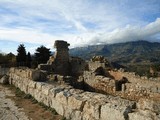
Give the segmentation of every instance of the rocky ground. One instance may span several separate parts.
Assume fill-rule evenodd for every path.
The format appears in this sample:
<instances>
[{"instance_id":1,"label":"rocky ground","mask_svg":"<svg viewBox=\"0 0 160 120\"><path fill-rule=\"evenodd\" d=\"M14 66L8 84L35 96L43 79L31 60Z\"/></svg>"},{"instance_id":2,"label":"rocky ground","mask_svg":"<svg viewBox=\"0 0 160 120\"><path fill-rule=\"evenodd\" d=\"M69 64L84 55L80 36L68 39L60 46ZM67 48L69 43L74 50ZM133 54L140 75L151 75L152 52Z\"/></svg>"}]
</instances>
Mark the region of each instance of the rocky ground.
<instances>
[{"instance_id":1,"label":"rocky ground","mask_svg":"<svg viewBox=\"0 0 160 120\"><path fill-rule=\"evenodd\" d=\"M32 103L34 102L29 99L26 99L21 96L16 96L15 93L16 90L15 87L8 86L4 86L0 85L0 120L61 120L65 119L63 117L59 115L54 115L51 111L45 110L47 109L41 106L37 103Z\"/></svg>"}]
</instances>

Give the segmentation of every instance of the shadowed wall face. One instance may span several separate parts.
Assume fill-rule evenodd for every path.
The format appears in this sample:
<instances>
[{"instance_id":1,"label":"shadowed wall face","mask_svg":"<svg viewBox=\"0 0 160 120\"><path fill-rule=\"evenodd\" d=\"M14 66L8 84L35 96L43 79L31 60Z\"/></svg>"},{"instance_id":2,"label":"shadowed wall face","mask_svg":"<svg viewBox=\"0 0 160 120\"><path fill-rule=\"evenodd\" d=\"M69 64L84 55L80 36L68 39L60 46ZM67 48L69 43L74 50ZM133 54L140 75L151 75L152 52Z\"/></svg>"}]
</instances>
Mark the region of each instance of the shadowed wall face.
<instances>
[{"instance_id":1,"label":"shadowed wall face","mask_svg":"<svg viewBox=\"0 0 160 120\"><path fill-rule=\"evenodd\" d=\"M60 40L56 40L58 41L55 41L54 47L56 48L56 51L54 55L55 60L53 64L53 71L56 73L63 75L69 75L70 70L69 63L69 51L68 53L69 49L68 46L71 44L69 44L65 41Z\"/></svg>"}]
</instances>

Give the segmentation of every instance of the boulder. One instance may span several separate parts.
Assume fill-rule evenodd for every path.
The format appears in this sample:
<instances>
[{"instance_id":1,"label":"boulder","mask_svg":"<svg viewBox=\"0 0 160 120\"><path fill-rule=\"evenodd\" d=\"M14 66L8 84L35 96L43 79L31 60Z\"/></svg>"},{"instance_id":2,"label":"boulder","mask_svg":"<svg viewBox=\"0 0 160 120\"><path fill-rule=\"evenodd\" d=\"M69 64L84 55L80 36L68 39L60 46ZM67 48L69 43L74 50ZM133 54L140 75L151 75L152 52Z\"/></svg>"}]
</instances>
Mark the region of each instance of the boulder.
<instances>
[{"instance_id":1,"label":"boulder","mask_svg":"<svg viewBox=\"0 0 160 120\"><path fill-rule=\"evenodd\" d=\"M47 73L45 71L39 70L33 70L32 72L31 79L34 81L46 81L47 79Z\"/></svg>"},{"instance_id":2,"label":"boulder","mask_svg":"<svg viewBox=\"0 0 160 120\"><path fill-rule=\"evenodd\" d=\"M4 75L0 80L0 83L3 84L9 84L9 76L8 75Z\"/></svg>"}]
</instances>

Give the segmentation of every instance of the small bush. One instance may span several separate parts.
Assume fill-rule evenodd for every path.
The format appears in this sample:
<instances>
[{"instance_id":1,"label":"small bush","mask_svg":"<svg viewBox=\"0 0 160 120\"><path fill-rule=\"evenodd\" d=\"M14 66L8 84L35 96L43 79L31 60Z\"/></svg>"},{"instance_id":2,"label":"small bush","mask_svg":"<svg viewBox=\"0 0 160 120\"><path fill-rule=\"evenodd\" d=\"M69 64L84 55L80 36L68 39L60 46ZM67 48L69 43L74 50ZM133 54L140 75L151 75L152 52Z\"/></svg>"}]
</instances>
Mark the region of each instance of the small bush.
<instances>
[{"instance_id":1,"label":"small bush","mask_svg":"<svg viewBox=\"0 0 160 120\"><path fill-rule=\"evenodd\" d=\"M37 103L44 108L44 109L49 111L53 113L51 114L57 115L58 115L58 114L55 109L52 108L45 105L45 104L41 102Z\"/></svg>"},{"instance_id":2,"label":"small bush","mask_svg":"<svg viewBox=\"0 0 160 120\"><path fill-rule=\"evenodd\" d=\"M17 97L21 97L25 95L25 93L18 88L16 88L15 94Z\"/></svg>"}]
</instances>

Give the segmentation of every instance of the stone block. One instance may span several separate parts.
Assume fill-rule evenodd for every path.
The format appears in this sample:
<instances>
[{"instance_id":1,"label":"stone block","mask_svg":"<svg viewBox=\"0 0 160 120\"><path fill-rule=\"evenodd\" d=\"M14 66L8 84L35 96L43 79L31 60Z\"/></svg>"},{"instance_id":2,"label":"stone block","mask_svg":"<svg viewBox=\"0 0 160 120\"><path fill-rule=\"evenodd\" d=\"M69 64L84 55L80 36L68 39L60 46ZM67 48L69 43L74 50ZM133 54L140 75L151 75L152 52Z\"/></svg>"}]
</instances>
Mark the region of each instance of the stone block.
<instances>
[{"instance_id":1,"label":"stone block","mask_svg":"<svg viewBox=\"0 0 160 120\"><path fill-rule=\"evenodd\" d=\"M58 81L64 81L64 76L58 75L57 76Z\"/></svg>"},{"instance_id":2,"label":"stone block","mask_svg":"<svg viewBox=\"0 0 160 120\"><path fill-rule=\"evenodd\" d=\"M72 117L71 115L73 114L75 110L74 110L71 108L65 105L63 105L64 111L64 116L67 117L65 118L70 120Z\"/></svg>"},{"instance_id":3,"label":"stone block","mask_svg":"<svg viewBox=\"0 0 160 120\"><path fill-rule=\"evenodd\" d=\"M36 86L36 82L32 81L27 81L29 82L28 86L31 88L34 88L35 90Z\"/></svg>"},{"instance_id":4,"label":"stone block","mask_svg":"<svg viewBox=\"0 0 160 120\"><path fill-rule=\"evenodd\" d=\"M22 84L21 90L25 92L26 93L28 93L28 85L24 84Z\"/></svg>"},{"instance_id":5,"label":"stone block","mask_svg":"<svg viewBox=\"0 0 160 120\"><path fill-rule=\"evenodd\" d=\"M158 101L147 99L142 98L138 101L137 106L138 108L142 110L148 110L158 113L160 113L160 101Z\"/></svg>"},{"instance_id":6,"label":"stone block","mask_svg":"<svg viewBox=\"0 0 160 120\"><path fill-rule=\"evenodd\" d=\"M160 87L158 87L158 91L156 92L160 93Z\"/></svg>"},{"instance_id":7,"label":"stone block","mask_svg":"<svg viewBox=\"0 0 160 120\"><path fill-rule=\"evenodd\" d=\"M158 88L155 86L151 88L151 92L156 93L158 92Z\"/></svg>"},{"instance_id":8,"label":"stone block","mask_svg":"<svg viewBox=\"0 0 160 120\"><path fill-rule=\"evenodd\" d=\"M129 118L129 120L159 120L159 118L156 114L151 111L145 110L146 111L141 111L130 113L128 114Z\"/></svg>"},{"instance_id":9,"label":"stone block","mask_svg":"<svg viewBox=\"0 0 160 120\"><path fill-rule=\"evenodd\" d=\"M10 73L15 73L15 68L13 67L12 66L9 70Z\"/></svg>"},{"instance_id":10,"label":"stone block","mask_svg":"<svg viewBox=\"0 0 160 120\"><path fill-rule=\"evenodd\" d=\"M114 80L110 80L109 84L107 85L115 87L116 85L116 81Z\"/></svg>"},{"instance_id":11,"label":"stone block","mask_svg":"<svg viewBox=\"0 0 160 120\"><path fill-rule=\"evenodd\" d=\"M100 110L101 106L99 102L99 104L97 103L86 101L83 109L83 117L84 115L87 119L89 117L94 118L98 120L100 119Z\"/></svg>"},{"instance_id":12,"label":"stone block","mask_svg":"<svg viewBox=\"0 0 160 120\"><path fill-rule=\"evenodd\" d=\"M135 113L130 113L129 116L129 120L151 120L153 119L149 118L148 117L141 114L137 112Z\"/></svg>"},{"instance_id":13,"label":"stone block","mask_svg":"<svg viewBox=\"0 0 160 120\"><path fill-rule=\"evenodd\" d=\"M82 115L81 111L74 111L71 115L72 120L82 120Z\"/></svg>"},{"instance_id":14,"label":"stone block","mask_svg":"<svg viewBox=\"0 0 160 120\"><path fill-rule=\"evenodd\" d=\"M38 89L35 89L34 91L34 95L33 95L35 99L39 102L42 102L43 101L42 94Z\"/></svg>"},{"instance_id":15,"label":"stone block","mask_svg":"<svg viewBox=\"0 0 160 120\"><path fill-rule=\"evenodd\" d=\"M49 95L49 92L52 87L53 89L53 87L47 84L43 84L45 85L42 85L42 89L41 89L43 94L48 95Z\"/></svg>"},{"instance_id":16,"label":"stone block","mask_svg":"<svg viewBox=\"0 0 160 120\"><path fill-rule=\"evenodd\" d=\"M49 92L49 94L53 96L53 97L57 96L55 95L61 92L65 89L63 85L63 87L61 86L58 86L51 88Z\"/></svg>"},{"instance_id":17,"label":"stone block","mask_svg":"<svg viewBox=\"0 0 160 120\"><path fill-rule=\"evenodd\" d=\"M68 102L68 100L67 96L64 95L64 91L61 92L56 94L55 100L60 102L62 104L67 106Z\"/></svg>"},{"instance_id":18,"label":"stone block","mask_svg":"<svg viewBox=\"0 0 160 120\"><path fill-rule=\"evenodd\" d=\"M51 107L55 109L57 113L63 116L64 116L64 108L62 104L58 101L54 99L52 99L51 106Z\"/></svg>"},{"instance_id":19,"label":"stone block","mask_svg":"<svg viewBox=\"0 0 160 120\"><path fill-rule=\"evenodd\" d=\"M72 96L68 97L68 106L73 109L78 110L82 110L83 106L85 102L81 97L75 96Z\"/></svg>"},{"instance_id":20,"label":"stone block","mask_svg":"<svg viewBox=\"0 0 160 120\"><path fill-rule=\"evenodd\" d=\"M46 106L50 106L52 104L48 101L51 101L49 99L51 98L47 95L42 94L41 96L42 98L42 104L43 102Z\"/></svg>"},{"instance_id":21,"label":"stone block","mask_svg":"<svg viewBox=\"0 0 160 120\"><path fill-rule=\"evenodd\" d=\"M120 106L109 103L108 103L104 105L102 105L101 110L101 120L126 120L128 117L128 113L131 112L131 108L127 106Z\"/></svg>"},{"instance_id":22,"label":"stone block","mask_svg":"<svg viewBox=\"0 0 160 120\"><path fill-rule=\"evenodd\" d=\"M35 93L34 94L34 90L36 89L28 87L28 94L31 94L33 97Z\"/></svg>"},{"instance_id":23,"label":"stone block","mask_svg":"<svg viewBox=\"0 0 160 120\"><path fill-rule=\"evenodd\" d=\"M42 90L42 86L46 84L47 83L41 82L36 82L36 90L37 88L40 92Z\"/></svg>"},{"instance_id":24,"label":"stone block","mask_svg":"<svg viewBox=\"0 0 160 120\"><path fill-rule=\"evenodd\" d=\"M38 69L47 71L51 71L52 67L51 65L45 64L39 64L38 67Z\"/></svg>"},{"instance_id":25,"label":"stone block","mask_svg":"<svg viewBox=\"0 0 160 120\"><path fill-rule=\"evenodd\" d=\"M9 76L8 75L4 75L0 80L0 83L3 84L9 84Z\"/></svg>"},{"instance_id":26,"label":"stone block","mask_svg":"<svg viewBox=\"0 0 160 120\"><path fill-rule=\"evenodd\" d=\"M31 74L31 79L34 81L46 81L47 79L47 73L41 70L33 70Z\"/></svg>"}]
</instances>

